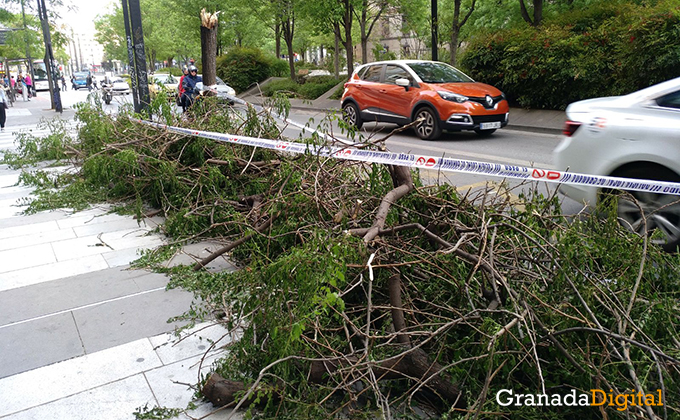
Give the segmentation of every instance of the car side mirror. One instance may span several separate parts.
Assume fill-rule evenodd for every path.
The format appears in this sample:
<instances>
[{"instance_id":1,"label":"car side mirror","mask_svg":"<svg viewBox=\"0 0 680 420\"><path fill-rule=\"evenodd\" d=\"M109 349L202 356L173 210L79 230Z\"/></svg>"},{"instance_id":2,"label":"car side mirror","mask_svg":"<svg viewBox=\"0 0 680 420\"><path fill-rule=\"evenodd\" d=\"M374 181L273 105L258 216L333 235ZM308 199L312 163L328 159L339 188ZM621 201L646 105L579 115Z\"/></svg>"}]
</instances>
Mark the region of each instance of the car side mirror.
<instances>
[{"instance_id":1,"label":"car side mirror","mask_svg":"<svg viewBox=\"0 0 680 420\"><path fill-rule=\"evenodd\" d=\"M395 80L396 85L404 87L406 91L408 91L411 84L409 80L404 78L400 78Z\"/></svg>"}]
</instances>

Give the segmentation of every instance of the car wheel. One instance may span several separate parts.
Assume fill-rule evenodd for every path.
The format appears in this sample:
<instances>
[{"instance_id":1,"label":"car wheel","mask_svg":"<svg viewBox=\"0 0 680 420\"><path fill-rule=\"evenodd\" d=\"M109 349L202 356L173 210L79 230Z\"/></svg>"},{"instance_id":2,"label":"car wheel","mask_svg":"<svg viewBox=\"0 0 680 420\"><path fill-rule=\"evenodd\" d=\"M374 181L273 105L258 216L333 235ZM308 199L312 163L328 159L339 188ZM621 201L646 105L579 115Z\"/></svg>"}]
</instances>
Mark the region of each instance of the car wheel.
<instances>
[{"instance_id":1,"label":"car wheel","mask_svg":"<svg viewBox=\"0 0 680 420\"><path fill-rule=\"evenodd\" d=\"M629 230L639 234L645 233L650 234L657 230L662 233L663 237L653 241L667 251L675 252L680 244L680 196L638 191L619 194L617 201L617 217L621 224ZM652 168L639 167L641 168L632 168L616 174L621 177L641 179L649 179L650 174L655 174L654 178L661 181L680 182L680 177L668 169L656 167Z\"/></svg>"},{"instance_id":2,"label":"car wheel","mask_svg":"<svg viewBox=\"0 0 680 420\"><path fill-rule=\"evenodd\" d=\"M475 133L479 135L480 136L488 136L495 132L497 130L495 129L489 129L485 130L479 129L474 129Z\"/></svg>"},{"instance_id":3,"label":"car wheel","mask_svg":"<svg viewBox=\"0 0 680 420\"><path fill-rule=\"evenodd\" d=\"M357 106L351 102L347 102L343 107L343 120L350 126L359 129L362 127L363 123L362 119Z\"/></svg>"},{"instance_id":4,"label":"car wheel","mask_svg":"<svg viewBox=\"0 0 680 420\"><path fill-rule=\"evenodd\" d=\"M434 140L440 137L442 131L435 113L430 107L425 107L418 110L415 116L415 120L423 120L415 128L416 133L421 139L428 140Z\"/></svg>"}]
</instances>

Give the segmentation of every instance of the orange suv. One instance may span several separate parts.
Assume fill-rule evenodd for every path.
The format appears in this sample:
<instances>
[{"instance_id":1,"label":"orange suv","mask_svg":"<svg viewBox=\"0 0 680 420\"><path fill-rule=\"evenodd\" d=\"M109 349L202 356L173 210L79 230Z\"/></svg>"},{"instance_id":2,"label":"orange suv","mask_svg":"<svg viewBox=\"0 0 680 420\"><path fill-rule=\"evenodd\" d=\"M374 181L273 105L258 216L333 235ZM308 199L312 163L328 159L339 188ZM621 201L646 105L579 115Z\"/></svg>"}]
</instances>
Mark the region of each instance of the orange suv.
<instances>
[{"instance_id":1,"label":"orange suv","mask_svg":"<svg viewBox=\"0 0 680 420\"><path fill-rule=\"evenodd\" d=\"M341 100L344 121L360 130L364 122L373 121L394 123L404 125L420 120L414 129L421 139L436 140L444 129L452 131L472 130L481 135L488 135L508 124L509 106L504 94L493 86L476 82L456 68L441 62L414 60L393 60L366 64L356 69L347 83Z\"/></svg>"}]
</instances>

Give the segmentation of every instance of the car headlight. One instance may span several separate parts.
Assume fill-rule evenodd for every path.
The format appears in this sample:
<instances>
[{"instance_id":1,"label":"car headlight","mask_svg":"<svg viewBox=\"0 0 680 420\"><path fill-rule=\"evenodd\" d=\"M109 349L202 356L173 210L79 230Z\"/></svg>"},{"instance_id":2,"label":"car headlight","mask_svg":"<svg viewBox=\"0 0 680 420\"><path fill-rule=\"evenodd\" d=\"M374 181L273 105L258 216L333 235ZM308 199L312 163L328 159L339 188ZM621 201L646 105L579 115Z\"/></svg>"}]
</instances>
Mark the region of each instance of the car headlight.
<instances>
[{"instance_id":1,"label":"car headlight","mask_svg":"<svg viewBox=\"0 0 680 420\"><path fill-rule=\"evenodd\" d=\"M458 94L446 91L437 91L438 94L445 100L459 103L463 103L467 101L469 98L463 95Z\"/></svg>"}]
</instances>

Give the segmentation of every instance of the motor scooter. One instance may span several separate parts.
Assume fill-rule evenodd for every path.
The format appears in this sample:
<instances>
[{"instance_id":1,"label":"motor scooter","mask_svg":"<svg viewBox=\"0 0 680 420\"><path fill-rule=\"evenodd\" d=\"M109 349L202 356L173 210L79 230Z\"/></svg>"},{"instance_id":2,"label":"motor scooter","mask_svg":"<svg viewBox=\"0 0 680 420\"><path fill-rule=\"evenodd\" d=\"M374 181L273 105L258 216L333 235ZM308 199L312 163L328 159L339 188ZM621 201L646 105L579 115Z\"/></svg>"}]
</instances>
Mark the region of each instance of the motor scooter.
<instances>
[{"instance_id":1,"label":"motor scooter","mask_svg":"<svg viewBox=\"0 0 680 420\"><path fill-rule=\"evenodd\" d=\"M111 103L113 96L113 92L112 94L113 89L112 85L108 84L102 84L102 96L104 101L107 105Z\"/></svg>"}]
</instances>

